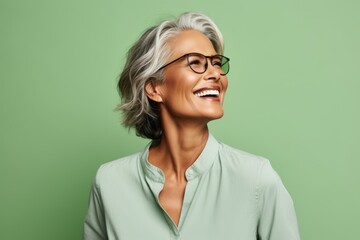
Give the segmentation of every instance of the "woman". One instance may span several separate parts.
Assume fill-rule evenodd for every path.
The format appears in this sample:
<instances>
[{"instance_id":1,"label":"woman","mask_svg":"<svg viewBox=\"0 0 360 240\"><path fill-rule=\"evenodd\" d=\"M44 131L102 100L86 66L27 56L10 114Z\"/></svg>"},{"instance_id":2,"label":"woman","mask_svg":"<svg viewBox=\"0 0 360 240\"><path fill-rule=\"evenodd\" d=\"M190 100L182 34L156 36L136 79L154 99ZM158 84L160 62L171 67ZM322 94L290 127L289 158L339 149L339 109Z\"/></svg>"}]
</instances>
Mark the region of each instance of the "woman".
<instances>
[{"instance_id":1,"label":"woman","mask_svg":"<svg viewBox=\"0 0 360 240\"><path fill-rule=\"evenodd\" d=\"M84 239L152 239L156 240L173 239L195 240L232 239L253 240L257 239L286 240L300 239L292 200L279 178L266 159L232 148L215 140L208 130L207 122L223 117L223 103L228 84L229 58L223 56L223 38L217 27L207 16L197 13L184 13L176 21L166 21L157 26L148 29L129 51L127 61L120 78L118 86L122 99L120 107L124 114L124 125L135 128L138 135L152 140L142 152L102 165L97 173L90 197L89 209L84 223Z\"/></svg>"}]
</instances>

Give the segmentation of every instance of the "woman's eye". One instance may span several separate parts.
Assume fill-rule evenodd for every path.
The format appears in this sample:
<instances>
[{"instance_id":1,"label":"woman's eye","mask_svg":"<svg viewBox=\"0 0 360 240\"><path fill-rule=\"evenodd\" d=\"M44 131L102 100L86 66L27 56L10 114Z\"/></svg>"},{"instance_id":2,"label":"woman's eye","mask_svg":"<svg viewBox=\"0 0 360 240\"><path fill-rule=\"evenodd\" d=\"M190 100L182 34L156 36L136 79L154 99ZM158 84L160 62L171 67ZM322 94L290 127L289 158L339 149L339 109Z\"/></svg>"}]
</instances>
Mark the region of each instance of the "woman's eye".
<instances>
[{"instance_id":1,"label":"woman's eye","mask_svg":"<svg viewBox=\"0 0 360 240\"><path fill-rule=\"evenodd\" d=\"M213 64L213 66L216 66L221 67L222 66L222 62L220 61L214 61Z\"/></svg>"},{"instance_id":2,"label":"woman's eye","mask_svg":"<svg viewBox=\"0 0 360 240\"><path fill-rule=\"evenodd\" d=\"M197 65L201 64L201 61L199 60L193 60L189 61L189 64L192 65Z\"/></svg>"},{"instance_id":3,"label":"woman's eye","mask_svg":"<svg viewBox=\"0 0 360 240\"><path fill-rule=\"evenodd\" d=\"M216 67L222 67L223 63L222 65L222 58L219 56L213 56L212 61L212 65Z\"/></svg>"}]
</instances>

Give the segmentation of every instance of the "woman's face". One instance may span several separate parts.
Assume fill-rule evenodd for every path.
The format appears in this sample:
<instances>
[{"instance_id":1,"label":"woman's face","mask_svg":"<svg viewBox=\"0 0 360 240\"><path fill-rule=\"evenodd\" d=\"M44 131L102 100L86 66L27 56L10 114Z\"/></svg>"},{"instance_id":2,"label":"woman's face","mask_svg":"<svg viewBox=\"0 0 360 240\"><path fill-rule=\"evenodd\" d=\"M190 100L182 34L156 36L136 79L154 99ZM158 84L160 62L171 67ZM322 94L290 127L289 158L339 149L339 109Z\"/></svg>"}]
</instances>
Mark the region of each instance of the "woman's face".
<instances>
[{"instance_id":1,"label":"woman's face","mask_svg":"<svg viewBox=\"0 0 360 240\"><path fill-rule=\"evenodd\" d=\"M224 97L228 84L227 77L220 75L219 67L214 66L208 60L208 68L203 74L194 73L188 65L187 57L185 57L171 64L164 69L164 79L163 83L157 86L157 90L161 99L160 103L161 115L165 114L171 118L175 119L196 120L207 122L211 120L221 118L224 114L222 104L223 106ZM204 35L198 31L194 30L185 30L169 41L168 45L172 51L167 63L188 53L200 53L206 56L211 56L217 54L210 40Z\"/></svg>"}]
</instances>

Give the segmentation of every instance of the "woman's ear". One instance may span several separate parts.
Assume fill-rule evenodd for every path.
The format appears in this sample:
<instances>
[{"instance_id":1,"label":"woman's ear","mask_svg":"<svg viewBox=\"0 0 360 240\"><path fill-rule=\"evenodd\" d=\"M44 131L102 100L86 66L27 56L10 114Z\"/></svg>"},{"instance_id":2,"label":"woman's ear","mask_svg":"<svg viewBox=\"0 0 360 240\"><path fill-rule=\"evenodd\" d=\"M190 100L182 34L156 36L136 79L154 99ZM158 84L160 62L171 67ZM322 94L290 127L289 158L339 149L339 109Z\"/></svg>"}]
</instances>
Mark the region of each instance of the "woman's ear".
<instances>
[{"instance_id":1,"label":"woman's ear","mask_svg":"<svg viewBox=\"0 0 360 240\"><path fill-rule=\"evenodd\" d=\"M162 102L162 98L159 91L158 86L159 88L159 83L155 82L157 81L153 79L149 79L145 84L145 90L147 97L148 97L152 100L156 102Z\"/></svg>"}]
</instances>

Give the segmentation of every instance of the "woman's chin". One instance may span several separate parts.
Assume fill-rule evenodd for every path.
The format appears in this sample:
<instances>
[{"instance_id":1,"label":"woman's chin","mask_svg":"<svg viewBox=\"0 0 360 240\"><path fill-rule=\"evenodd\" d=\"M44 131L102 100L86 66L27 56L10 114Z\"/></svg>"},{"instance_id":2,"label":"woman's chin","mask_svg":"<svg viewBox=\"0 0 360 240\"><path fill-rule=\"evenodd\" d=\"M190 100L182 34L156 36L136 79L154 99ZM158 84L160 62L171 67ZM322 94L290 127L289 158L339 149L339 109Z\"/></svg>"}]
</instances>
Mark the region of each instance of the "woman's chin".
<instances>
[{"instance_id":1,"label":"woman's chin","mask_svg":"<svg viewBox=\"0 0 360 240\"><path fill-rule=\"evenodd\" d=\"M210 121L219 119L223 117L224 113L224 111L223 110L219 111L221 110L214 112L208 114L207 116L209 120Z\"/></svg>"}]
</instances>

